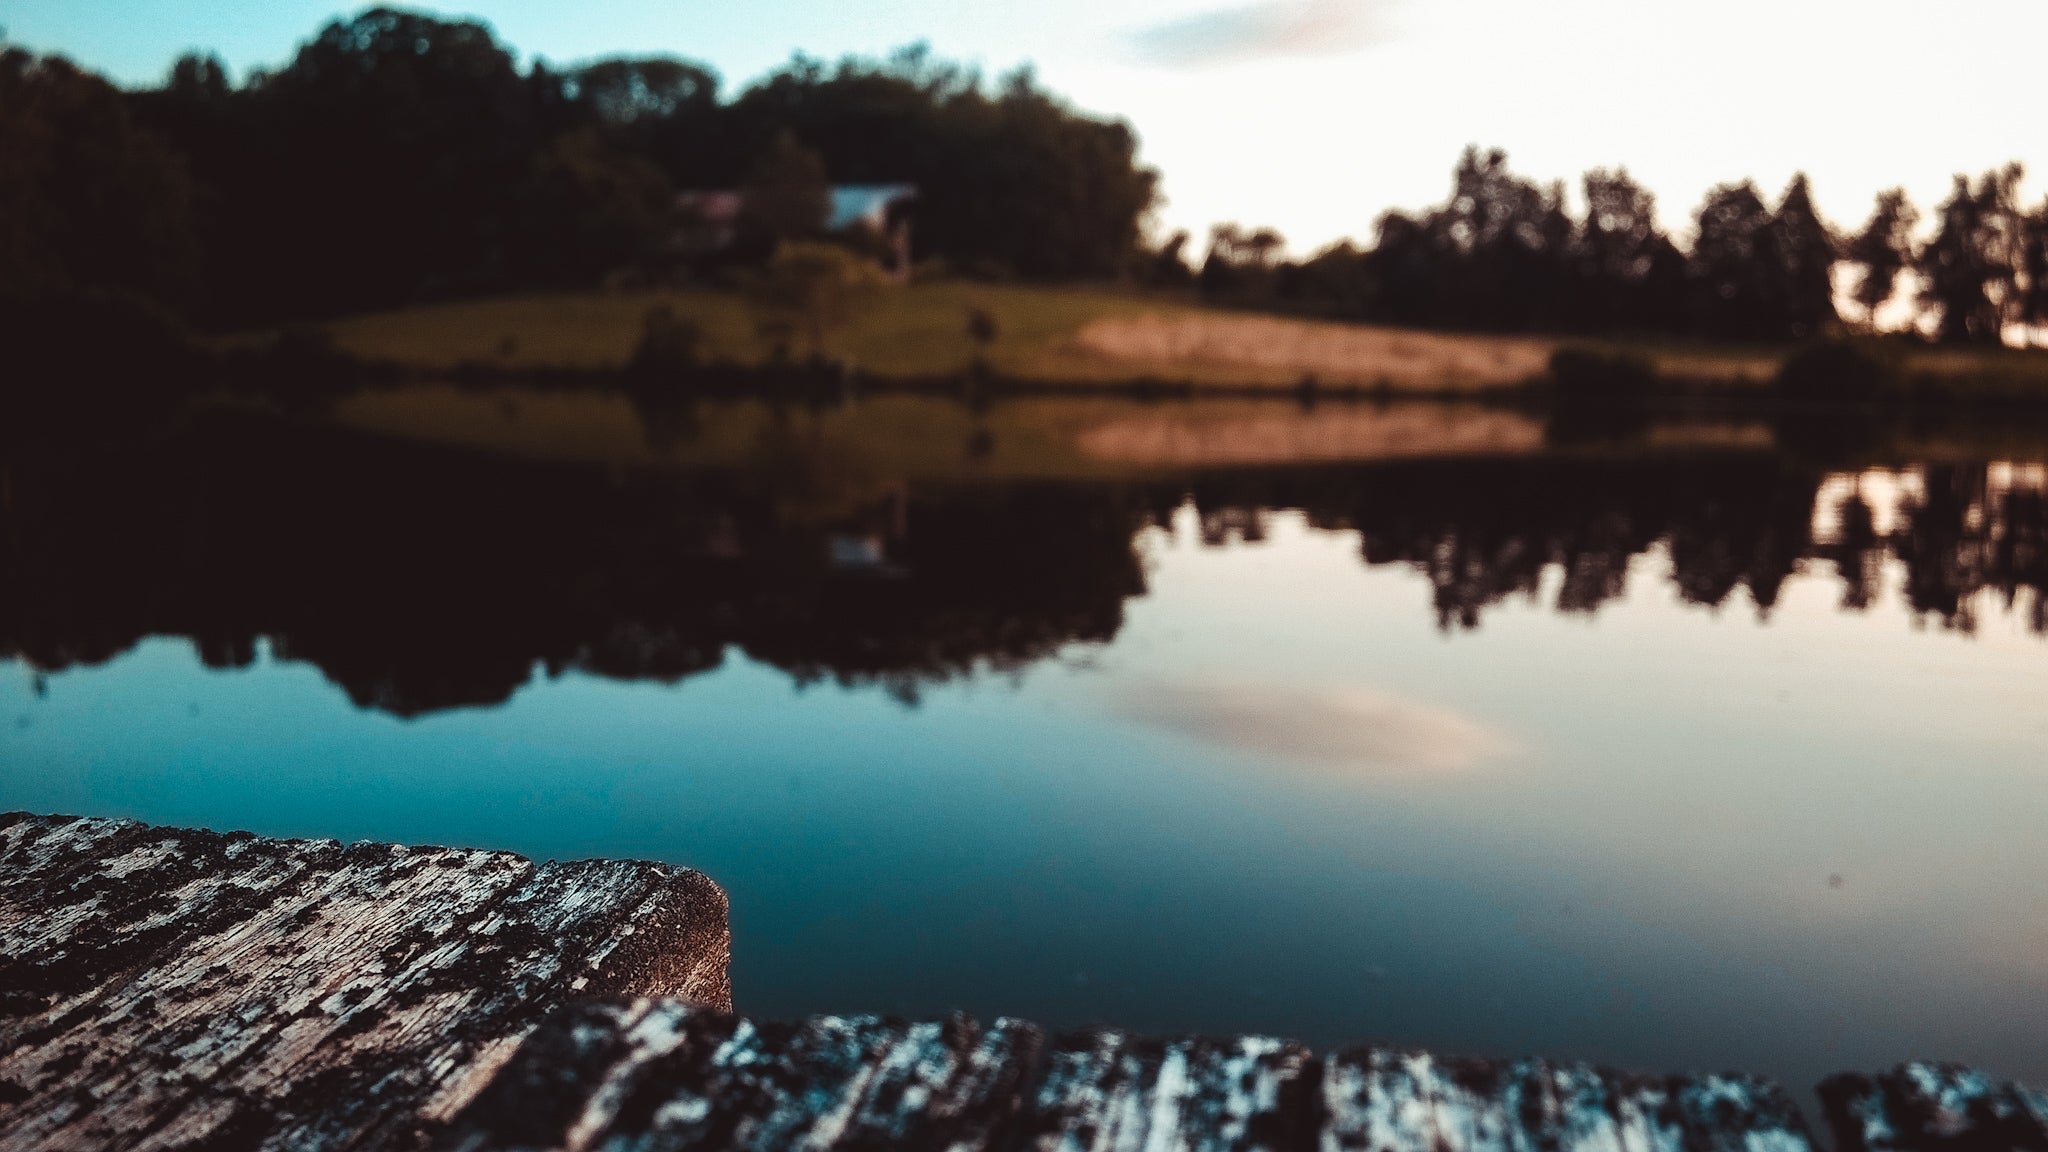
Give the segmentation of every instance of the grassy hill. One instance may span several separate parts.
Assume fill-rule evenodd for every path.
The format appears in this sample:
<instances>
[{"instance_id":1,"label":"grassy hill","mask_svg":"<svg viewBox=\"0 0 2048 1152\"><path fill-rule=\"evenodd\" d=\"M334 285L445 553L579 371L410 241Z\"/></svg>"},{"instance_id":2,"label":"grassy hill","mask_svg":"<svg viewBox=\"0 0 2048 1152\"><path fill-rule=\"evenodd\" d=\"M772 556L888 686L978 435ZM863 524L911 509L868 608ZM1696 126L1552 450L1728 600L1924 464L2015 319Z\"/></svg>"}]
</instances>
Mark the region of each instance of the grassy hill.
<instances>
[{"instance_id":1,"label":"grassy hill","mask_svg":"<svg viewBox=\"0 0 2048 1152\"><path fill-rule=\"evenodd\" d=\"M828 337L829 351L877 377L930 377L957 374L976 357L966 318L976 308L995 318L998 335L986 354L991 367L1004 375L1061 383L1121 383L1142 379L1192 383L1294 387L1310 374L1324 384L1436 391L1496 387L1518 383L1541 371L1555 342L1543 339L1458 336L1263 316L1204 307L1181 300L1100 289L940 282L882 289ZM651 290L530 296L459 302L345 319L329 327L339 347L353 355L435 372L474 363L514 369L619 367L630 359L648 310L662 305L697 321L706 357L756 365L770 355L746 300L733 292Z\"/></svg>"},{"instance_id":2,"label":"grassy hill","mask_svg":"<svg viewBox=\"0 0 2048 1152\"><path fill-rule=\"evenodd\" d=\"M966 319L977 308L995 318L998 335L988 351L989 364L1003 375L1059 383L1124 383L1144 379L1200 385L1295 387L1309 376L1324 385L1436 393L1510 389L1544 373L1550 354L1563 338L1442 333L1290 318L1205 307L1183 299L1090 288L933 282L880 289L828 338L829 352L878 377L937 377L961 372L976 356ZM328 326L338 346L353 355L431 372L473 363L508 369L606 369L629 361L649 309L664 305L698 323L706 357L756 365L770 355L747 301L735 291L641 290L556 294L465 301L355 317ZM1643 356L1666 375L1738 386L1769 380L1789 348L1630 341L1607 344ZM2013 350L1926 350L1910 356L1909 371L2005 387L2048 388L2048 353Z\"/></svg>"}]
</instances>

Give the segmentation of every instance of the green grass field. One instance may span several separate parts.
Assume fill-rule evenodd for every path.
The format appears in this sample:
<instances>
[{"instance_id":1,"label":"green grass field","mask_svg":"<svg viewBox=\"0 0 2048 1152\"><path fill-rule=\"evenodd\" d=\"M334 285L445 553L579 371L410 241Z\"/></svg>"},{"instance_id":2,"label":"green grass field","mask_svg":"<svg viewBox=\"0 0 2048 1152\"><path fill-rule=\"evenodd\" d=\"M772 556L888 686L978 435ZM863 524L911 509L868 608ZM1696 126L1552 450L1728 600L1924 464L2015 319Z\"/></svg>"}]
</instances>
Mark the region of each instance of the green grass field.
<instances>
[{"instance_id":1,"label":"green grass field","mask_svg":"<svg viewBox=\"0 0 2048 1152\"><path fill-rule=\"evenodd\" d=\"M1204 307L1189 301L1106 289L936 282L876 289L848 321L827 333L828 352L879 378L938 377L961 372L977 355L966 324L971 309L993 316L999 334L988 351L989 364L1003 375L1050 382L1119 384L1144 379L1203 385L1293 387L1310 374L1322 381L1435 392L1512 388L1541 373L1550 351L1563 343L1594 344L1645 356L1664 374L1737 387L1767 383L1790 347L1651 341L1596 341L1436 333L1273 317ZM516 370L617 368L630 360L649 309L664 305L698 323L705 357L755 365L770 355L748 303L735 291L642 290L506 297L435 305L339 320L327 329L343 352L433 373L471 364ZM2048 390L2048 350L1920 350L1908 356L1907 371L1956 381L1959 393ZM1195 338L1192 352L1154 355L1143 340L1079 341L1084 328L1151 323Z\"/></svg>"},{"instance_id":2,"label":"green grass field","mask_svg":"<svg viewBox=\"0 0 2048 1152\"><path fill-rule=\"evenodd\" d=\"M878 378L945 377L967 369L979 352L967 333L969 312L979 309L996 319L997 336L985 355L992 369L1009 377L1070 384L1121 384L1144 380L1193 384L1292 388L1310 374L1330 384L1385 385L1396 390L1461 391L1518 384L1541 371L1554 341L1519 337L1458 336L1286 318L1204 307L1185 300L1092 288L934 282L875 289L848 321L827 334L827 352ZM617 368L630 360L648 311L663 306L696 321L705 358L758 366L771 352L757 332L756 315L739 293L707 290L646 290L522 296L450 303L345 319L328 326L337 346L353 356L433 372L474 364L514 370ZM1148 352L1141 334L1134 350L1108 350L1120 340L1077 341L1085 328L1129 323L1166 325L1201 347L1165 355ZM1457 360L1490 365L1475 374Z\"/></svg>"},{"instance_id":3,"label":"green grass field","mask_svg":"<svg viewBox=\"0 0 2048 1152\"><path fill-rule=\"evenodd\" d=\"M753 365L767 359L770 349L756 333L754 314L738 293L704 290L649 290L528 296L467 301L357 317L333 323L329 330L342 350L364 358L438 371L469 363L515 368L601 369L622 366L631 356L648 310L663 305L698 322L706 357ZM1122 379L1130 374L1122 367L1073 353L1064 346L1088 321L1147 313L1196 311L1188 306L1099 290L933 282L874 291L850 322L828 333L829 350L880 376L940 376L960 372L977 351L967 333L968 310L979 307L997 319L998 335L988 354L993 366L1006 373L1043 379Z\"/></svg>"}]
</instances>

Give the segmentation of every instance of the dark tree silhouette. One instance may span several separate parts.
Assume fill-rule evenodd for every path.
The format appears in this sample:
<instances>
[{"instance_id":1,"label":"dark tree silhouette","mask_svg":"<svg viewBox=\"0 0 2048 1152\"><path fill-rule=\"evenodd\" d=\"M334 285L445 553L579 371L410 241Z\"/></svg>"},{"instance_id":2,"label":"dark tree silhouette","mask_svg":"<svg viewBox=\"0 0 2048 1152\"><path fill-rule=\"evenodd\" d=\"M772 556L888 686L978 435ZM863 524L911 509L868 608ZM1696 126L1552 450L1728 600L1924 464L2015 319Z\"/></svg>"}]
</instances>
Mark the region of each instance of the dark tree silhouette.
<instances>
[{"instance_id":1,"label":"dark tree silhouette","mask_svg":"<svg viewBox=\"0 0 2048 1152\"><path fill-rule=\"evenodd\" d=\"M1779 284L1772 214L1751 182L1723 185L1711 190L1696 215L1696 234L1692 262L1696 314L1702 332L1727 339L1767 339L1777 335L1775 317Z\"/></svg>"},{"instance_id":2,"label":"dark tree silhouette","mask_svg":"<svg viewBox=\"0 0 2048 1152\"><path fill-rule=\"evenodd\" d=\"M116 291L171 302L182 300L193 284L198 256L185 166L158 137L135 124L119 90L59 57L40 57L0 43L0 292L21 297Z\"/></svg>"},{"instance_id":3,"label":"dark tree silhouette","mask_svg":"<svg viewBox=\"0 0 2048 1152\"><path fill-rule=\"evenodd\" d=\"M1588 210L1576 244L1578 290L1572 308L1575 328L1650 331L1669 325L1669 318L1680 310L1686 258L1656 225L1654 197L1623 169L1587 172L1582 183Z\"/></svg>"},{"instance_id":4,"label":"dark tree silhouette","mask_svg":"<svg viewBox=\"0 0 2048 1152\"><path fill-rule=\"evenodd\" d=\"M1179 230L1172 234L1152 256L1144 278L1150 285L1171 288L1186 287L1194 282L1194 272L1187 263L1186 250L1191 238L1187 230Z\"/></svg>"},{"instance_id":5,"label":"dark tree silhouette","mask_svg":"<svg viewBox=\"0 0 2048 1152\"><path fill-rule=\"evenodd\" d=\"M1923 281L1922 305L1935 315L1938 335L1945 342L1995 342L2001 339L2008 316L2007 303L2015 302L2017 218L2013 200L2022 170L2016 165L1984 174L1973 187L1965 176L1957 175L1949 198L1936 210L1939 230L1920 251L1916 264Z\"/></svg>"},{"instance_id":6,"label":"dark tree silhouette","mask_svg":"<svg viewBox=\"0 0 2048 1152\"><path fill-rule=\"evenodd\" d=\"M1275 263L1286 241L1277 230L1265 226L1252 230L1230 222L1216 225L1211 230L1208 253L1198 279L1204 293L1212 297L1248 303L1264 303L1271 301L1276 289Z\"/></svg>"},{"instance_id":7,"label":"dark tree silhouette","mask_svg":"<svg viewBox=\"0 0 2048 1152\"><path fill-rule=\"evenodd\" d=\"M1852 295L1864 310L1866 325L1874 331L1876 327L1876 313L1894 294L1900 273L1910 266L1913 254L1913 231L1918 222L1918 214L1903 188L1894 188L1879 194L1871 217L1862 230L1847 246L1846 257L1862 267L1862 273Z\"/></svg>"},{"instance_id":8,"label":"dark tree silhouette","mask_svg":"<svg viewBox=\"0 0 2048 1152\"><path fill-rule=\"evenodd\" d=\"M1772 294L1778 302L1779 315L1775 321L1783 334L1797 340L1818 336L1836 325L1839 319L1834 303L1832 269L1839 256L1838 242L1813 205L1808 178L1802 173L1793 177L1772 220L1771 254L1779 282Z\"/></svg>"},{"instance_id":9,"label":"dark tree silhouette","mask_svg":"<svg viewBox=\"0 0 2048 1152\"><path fill-rule=\"evenodd\" d=\"M1030 70L1019 70L989 88L974 74L936 60L916 45L881 63L851 59L832 67L802 57L741 95L726 113L728 140L761 141L787 129L821 151L833 180L845 183L910 183L920 189L916 236L925 251L944 256L963 270L1030 277L1114 276L1126 271L1140 251L1141 223L1155 202L1157 174L1136 164L1137 137L1125 123L1084 116L1041 87Z\"/></svg>"},{"instance_id":10,"label":"dark tree silhouette","mask_svg":"<svg viewBox=\"0 0 2048 1152\"><path fill-rule=\"evenodd\" d=\"M1451 298L1463 313L1454 323L1508 329L1555 328L1561 318L1554 307L1565 287L1574 226L1562 209L1562 187L1543 188L1509 170L1503 151L1467 148L1457 165L1451 201L1434 215L1429 225L1439 247L1449 258L1453 286Z\"/></svg>"},{"instance_id":11,"label":"dark tree silhouette","mask_svg":"<svg viewBox=\"0 0 2048 1152\"><path fill-rule=\"evenodd\" d=\"M816 151L805 146L793 133L786 130L777 134L753 167L741 189L744 196L746 224L772 244L814 237L824 229L830 207L830 186L824 160Z\"/></svg>"},{"instance_id":12,"label":"dark tree silhouette","mask_svg":"<svg viewBox=\"0 0 2048 1152\"><path fill-rule=\"evenodd\" d=\"M2023 280L2019 304L2019 322L2025 326L2029 346L2034 343L2041 329L2048 324L2048 200L2044 200L2042 204L2021 220L2020 271Z\"/></svg>"},{"instance_id":13,"label":"dark tree silhouette","mask_svg":"<svg viewBox=\"0 0 2048 1152\"><path fill-rule=\"evenodd\" d=\"M701 64L667 57L620 57L605 58L568 71L562 86L563 96L585 110L598 123L622 133L690 118L711 118L718 109L719 76Z\"/></svg>"},{"instance_id":14,"label":"dark tree silhouette","mask_svg":"<svg viewBox=\"0 0 2048 1152\"><path fill-rule=\"evenodd\" d=\"M280 284L295 285L313 312L328 312L473 292L506 282L524 252L503 190L523 185L545 132L539 93L484 24L382 9L329 25L282 70L253 82L258 129L272 154L250 174L253 238L269 249L256 255L249 290L268 295Z\"/></svg>"},{"instance_id":15,"label":"dark tree silhouette","mask_svg":"<svg viewBox=\"0 0 2048 1152\"><path fill-rule=\"evenodd\" d=\"M1078 113L1019 71L994 85L915 46L878 63L851 59L832 67L801 58L724 103L716 74L700 65L666 57L615 57L559 71L538 63L523 71L485 24L380 8L328 25L285 66L234 89L211 57L183 60L163 86L130 97L138 118L188 155L196 175L209 320L238 325L326 315L475 292L594 283L616 271L667 272L688 248L671 189L754 191L756 234L796 239L816 230L826 183L910 183L920 189L914 238L920 255L941 256L962 270L1034 277L1121 276L1141 258L1141 223L1156 199L1156 174L1136 164L1136 138L1127 125ZM816 151L793 167L785 135ZM747 258L765 259L772 244L755 242Z\"/></svg>"},{"instance_id":16,"label":"dark tree silhouette","mask_svg":"<svg viewBox=\"0 0 2048 1152\"><path fill-rule=\"evenodd\" d=\"M1364 250L1344 241L1304 261L1271 267L1239 255L1246 239L1232 225L1218 232L1200 280L1204 294L1221 300L1382 322L1496 331L1673 334L1756 341L1812 338L1837 326L1832 275L1840 244L1816 210L1807 178L1796 176L1774 210L1748 181L1715 188L1700 209L1693 252L1685 253L1657 227L1654 199L1623 170L1595 170L1584 177L1586 216L1576 220L1567 209L1561 184L1540 185L1513 172L1503 152L1467 147L1456 164L1450 198L1426 213L1387 212L1378 219L1375 248Z\"/></svg>"}]
</instances>

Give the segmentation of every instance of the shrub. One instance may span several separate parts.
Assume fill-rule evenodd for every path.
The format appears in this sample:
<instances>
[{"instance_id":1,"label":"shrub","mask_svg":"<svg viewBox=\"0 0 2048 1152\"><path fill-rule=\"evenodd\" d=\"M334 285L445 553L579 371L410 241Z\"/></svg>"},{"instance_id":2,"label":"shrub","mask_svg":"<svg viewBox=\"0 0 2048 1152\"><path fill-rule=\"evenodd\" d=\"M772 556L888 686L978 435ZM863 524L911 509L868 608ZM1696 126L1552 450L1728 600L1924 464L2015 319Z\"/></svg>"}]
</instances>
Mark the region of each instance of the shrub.
<instances>
[{"instance_id":1,"label":"shrub","mask_svg":"<svg viewBox=\"0 0 2048 1152\"><path fill-rule=\"evenodd\" d=\"M1659 379L1655 368L1648 360L1635 355L1603 352L1579 348L1562 348L1553 354L1550 361L1550 377L1559 400L1567 402L1585 400L1620 401L1644 399L1655 390Z\"/></svg>"},{"instance_id":2,"label":"shrub","mask_svg":"<svg viewBox=\"0 0 2048 1152\"><path fill-rule=\"evenodd\" d=\"M1904 372L1897 352L1874 342L1826 341L1805 346L1788 356L1773 381L1773 392L1785 399L1815 402L1862 402L1897 397L1904 392Z\"/></svg>"},{"instance_id":3,"label":"shrub","mask_svg":"<svg viewBox=\"0 0 2048 1152\"><path fill-rule=\"evenodd\" d=\"M692 318L680 315L667 305L655 305L643 315L641 334L632 359L632 368L646 372L673 372L691 369L699 364L703 334L701 326Z\"/></svg>"},{"instance_id":4,"label":"shrub","mask_svg":"<svg viewBox=\"0 0 2048 1152\"><path fill-rule=\"evenodd\" d=\"M785 243L749 284L746 292L764 332L772 327L775 332L804 333L813 359L824 359L828 332L848 322L888 282L879 267L840 246L821 243Z\"/></svg>"}]
</instances>

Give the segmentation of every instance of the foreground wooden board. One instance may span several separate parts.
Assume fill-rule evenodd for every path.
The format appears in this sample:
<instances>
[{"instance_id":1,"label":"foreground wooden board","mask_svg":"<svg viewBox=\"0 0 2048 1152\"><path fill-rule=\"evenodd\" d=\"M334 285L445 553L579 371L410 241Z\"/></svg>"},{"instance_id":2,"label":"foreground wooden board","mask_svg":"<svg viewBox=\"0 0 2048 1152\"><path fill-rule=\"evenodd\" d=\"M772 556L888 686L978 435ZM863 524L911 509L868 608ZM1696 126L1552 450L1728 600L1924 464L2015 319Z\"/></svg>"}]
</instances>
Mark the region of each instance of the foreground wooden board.
<instances>
[{"instance_id":1,"label":"foreground wooden board","mask_svg":"<svg viewBox=\"0 0 2048 1152\"><path fill-rule=\"evenodd\" d=\"M2048 1093L1999 1081L1978 1071L1951 1064L1912 1063L1875 1076L1848 1074L1830 1078L1820 1086L1821 1100L1839 1152L2048 1152Z\"/></svg>"},{"instance_id":2,"label":"foreground wooden board","mask_svg":"<svg viewBox=\"0 0 2048 1152\"><path fill-rule=\"evenodd\" d=\"M136 822L0 815L0 1146L7 1149L152 1148L316 1149L422 1147L477 1093L548 1010L577 995L664 994L730 1007L726 897L703 875L640 862L535 863L508 853L281 840L147 827Z\"/></svg>"},{"instance_id":3,"label":"foreground wooden board","mask_svg":"<svg viewBox=\"0 0 2048 1152\"><path fill-rule=\"evenodd\" d=\"M1419 1054L1364 1050L1320 1060L1297 1044L1260 1038L1140 1040L1104 1031L1048 1040L1030 1025L1004 1019L985 1029L961 1017L940 1024L829 1017L783 1026L757 1025L685 1003L643 1001L577 1004L549 1019L450 1130L449 1146L471 1152L541 1149L1031 1149L1046 1152L1147 1152L1310 1148L1426 1152L1810 1152L1805 1126L1784 1091L1762 1081L1728 1077L1643 1078L1544 1062L1435 1061Z\"/></svg>"},{"instance_id":4,"label":"foreground wooden board","mask_svg":"<svg viewBox=\"0 0 2048 1152\"><path fill-rule=\"evenodd\" d=\"M516 1058L459 1120L450 1143L461 1148L719 1148L723 1149L987 1147L1009 1123L1040 1040L1034 1028L1006 1021L985 1030L965 1020L909 1025L865 1019L818 1018L799 1024L760 1024L674 1002L577 1004L554 1015L520 1050Z\"/></svg>"},{"instance_id":5,"label":"foreground wooden board","mask_svg":"<svg viewBox=\"0 0 2048 1152\"><path fill-rule=\"evenodd\" d=\"M1810 1152L1806 1124L1790 1097L1773 1082L1746 1076L1645 1076L1612 1072L1586 1065L1540 1061L1441 1060L1419 1053L1359 1050L1331 1058L1321 1079L1325 1112L1322 1148L1391 1152L1530 1152L1544 1150L1599 1152Z\"/></svg>"}]
</instances>

